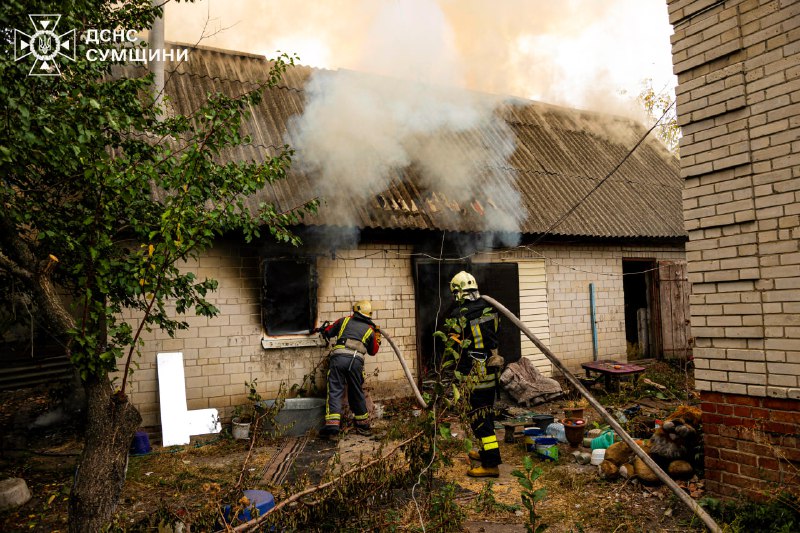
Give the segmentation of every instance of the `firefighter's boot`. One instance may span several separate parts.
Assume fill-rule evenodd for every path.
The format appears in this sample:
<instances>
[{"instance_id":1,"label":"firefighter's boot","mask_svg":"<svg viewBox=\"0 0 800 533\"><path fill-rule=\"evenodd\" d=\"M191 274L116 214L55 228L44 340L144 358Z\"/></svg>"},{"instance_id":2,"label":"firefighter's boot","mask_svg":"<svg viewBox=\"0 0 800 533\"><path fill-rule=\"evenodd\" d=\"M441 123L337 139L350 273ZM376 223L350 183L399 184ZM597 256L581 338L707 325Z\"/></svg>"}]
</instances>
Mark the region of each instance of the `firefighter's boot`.
<instances>
[{"instance_id":1,"label":"firefighter's boot","mask_svg":"<svg viewBox=\"0 0 800 533\"><path fill-rule=\"evenodd\" d=\"M489 467L479 466L468 470L467 475L470 477L492 477L496 478L499 477L499 468L496 466Z\"/></svg>"},{"instance_id":2,"label":"firefighter's boot","mask_svg":"<svg viewBox=\"0 0 800 533\"><path fill-rule=\"evenodd\" d=\"M481 459L480 454L478 450L473 449L468 452L468 455L469 459L476 461L480 461Z\"/></svg>"},{"instance_id":3,"label":"firefighter's boot","mask_svg":"<svg viewBox=\"0 0 800 533\"><path fill-rule=\"evenodd\" d=\"M368 437L373 435L370 426L366 424L361 424L356 423L354 426L356 431L359 435Z\"/></svg>"}]
</instances>

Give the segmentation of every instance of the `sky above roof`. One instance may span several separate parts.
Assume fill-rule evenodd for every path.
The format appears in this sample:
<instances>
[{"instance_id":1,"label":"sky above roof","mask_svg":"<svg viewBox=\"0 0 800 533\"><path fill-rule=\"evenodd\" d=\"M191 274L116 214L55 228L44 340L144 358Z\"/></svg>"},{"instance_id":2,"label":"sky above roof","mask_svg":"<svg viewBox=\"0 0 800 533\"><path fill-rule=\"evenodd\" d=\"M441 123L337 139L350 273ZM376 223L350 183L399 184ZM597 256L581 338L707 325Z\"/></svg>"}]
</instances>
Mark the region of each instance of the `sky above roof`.
<instances>
[{"instance_id":1,"label":"sky above roof","mask_svg":"<svg viewBox=\"0 0 800 533\"><path fill-rule=\"evenodd\" d=\"M670 28L665 0L409 0L201 0L195 3L168 3L166 10L166 39L262 54L273 58L278 50L297 54L301 64L330 69L350 69L442 85L450 85L490 93L516 96L550 103L636 117L642 111L634 100L648 79L656 92L672 92L676 81L671 69Z\"/></svg>"}]
</instances>

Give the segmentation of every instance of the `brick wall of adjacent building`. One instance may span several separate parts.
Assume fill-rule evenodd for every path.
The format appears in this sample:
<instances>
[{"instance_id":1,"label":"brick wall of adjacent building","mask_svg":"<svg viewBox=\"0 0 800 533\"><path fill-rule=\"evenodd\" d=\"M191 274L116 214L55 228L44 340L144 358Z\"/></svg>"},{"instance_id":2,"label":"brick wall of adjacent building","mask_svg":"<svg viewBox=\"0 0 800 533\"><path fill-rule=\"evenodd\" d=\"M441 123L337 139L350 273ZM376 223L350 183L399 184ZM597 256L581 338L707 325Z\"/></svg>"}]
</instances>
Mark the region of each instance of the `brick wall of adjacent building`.
<instances>
[{"instance_id":1,"label":"brick wall of adjacent building","mask_svg":"<svg viewBox=\"0 0 800 533\"><path fill-rule=\"evenodd\" d=\"M692 293L692 325L695 338L696 384L704 392L747 397L781 399L779 412L800 410L800 203L800 2L789 0L667 0L669 17L675 31L672 40L674 71L678 75L677 112L683 135L680 148L682 174L685 179L684 210L686 227L690 234L687 252ZM743 486L724 464L709 460L708 475L723 485ZM758 407L770 413L776 404L765 402ZM714 438L707 445L713 458ZM726 440L726 450L736 446Z\"/></svg>"}]
</instances>

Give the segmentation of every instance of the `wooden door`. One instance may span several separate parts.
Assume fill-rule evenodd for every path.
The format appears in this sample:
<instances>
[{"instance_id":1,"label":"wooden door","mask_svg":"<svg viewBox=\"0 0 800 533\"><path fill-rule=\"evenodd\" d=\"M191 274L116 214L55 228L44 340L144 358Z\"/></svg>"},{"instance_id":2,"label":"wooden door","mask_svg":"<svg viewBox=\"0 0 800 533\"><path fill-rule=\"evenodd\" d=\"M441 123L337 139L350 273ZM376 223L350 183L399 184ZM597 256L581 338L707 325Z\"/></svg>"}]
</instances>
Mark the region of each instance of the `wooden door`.
<instances>
[{"instance_id":1,"label":"wooden door","mask_svg":"<svg viewBox=\"0 0 800 533\"><path fill-rule=\"evenodd\" d=\"M690 286L687 276L687 266L685 261L658 261L658 282L661 343L661 350L665 359L676 359L687 360L692 356L692 349L689 341L691 337L689 300Z\"/></svg>"}]
</instances>

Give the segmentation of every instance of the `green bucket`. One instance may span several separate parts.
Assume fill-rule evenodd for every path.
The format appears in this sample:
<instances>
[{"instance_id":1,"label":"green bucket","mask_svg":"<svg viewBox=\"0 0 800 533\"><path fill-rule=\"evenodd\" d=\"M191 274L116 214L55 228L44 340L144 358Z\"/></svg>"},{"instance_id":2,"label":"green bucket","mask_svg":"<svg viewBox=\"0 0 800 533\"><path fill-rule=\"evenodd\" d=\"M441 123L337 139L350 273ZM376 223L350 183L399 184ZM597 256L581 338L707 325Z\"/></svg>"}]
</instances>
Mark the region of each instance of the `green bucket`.
<instances>
[{"instance_id":1,"label":"green bucket","mask_svg":"<svg viewBox=\"0 0 800 533\"><path fill-rule=\"evenodd\" d=\"M535 439L536 454L541 458L546 460L550 460L554 462L558 461L559 454L557 444L558 443L557 439L549 437L540 437Z\"/></svg>"}]
</instances>

